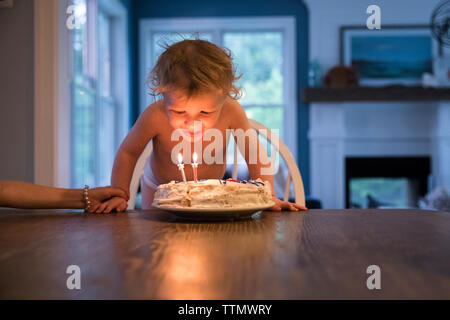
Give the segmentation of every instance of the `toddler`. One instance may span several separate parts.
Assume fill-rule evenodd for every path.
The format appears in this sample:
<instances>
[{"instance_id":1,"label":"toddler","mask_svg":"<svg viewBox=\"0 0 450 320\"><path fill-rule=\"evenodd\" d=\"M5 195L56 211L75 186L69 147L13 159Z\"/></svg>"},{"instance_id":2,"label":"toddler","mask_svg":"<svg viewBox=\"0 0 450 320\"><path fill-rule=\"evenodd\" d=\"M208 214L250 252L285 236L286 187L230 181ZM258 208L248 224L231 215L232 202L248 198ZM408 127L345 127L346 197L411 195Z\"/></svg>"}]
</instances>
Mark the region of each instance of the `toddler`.
<instances>
[{"instance_id":1,"label":"toddler","mask_svg":"<svg viewBox=\"0 0 450 320\"><path fill-rule=\"evenodd\" d=\"M173 159L173 151L179 141L173 141L172 135L175 129L189 142L194 150L194 144L198 139L203 140L201 153L212 143L217 143L218 141L205 142L204 135L210 129L220 132L222 151L218 156L222 159L211 164L198 163L198 179L218 179L223 177L226 169L227 129L235 130L240 129L247 130L251 128L243 108L238 102L240 91L234 84L238 77L232 63L231 53L207 41L201 40L183 40L168 47L160 56L147 81L153 96L163 97L149 106L140 116L119 148L114 162L112 174L112 186L120 188L129 193L129 187L136 162L149 141L153 141L153 150L145 167L141 188L143 209L150 209L157 186L175 180L181 180L180 172ZM262 148L258 140L252 144L258 144L256 162L249 161L250 152L256 152L249 147L250 138L246 137L244 155L251 179L260 178L271 183L274 205L270 210L306 210L306 208L297 204L279 200L275 197L272 175L262 175L262 169L270 166L269 160L265 151L260 153L258 148ZM127 201L121 197L114 197L101 205L95 212L108 212L122 209ZM185 170L187 180L194 180L192 170ZM194 122L201 123L201 127L194 126Z\"/></svg>"}]
</instances>

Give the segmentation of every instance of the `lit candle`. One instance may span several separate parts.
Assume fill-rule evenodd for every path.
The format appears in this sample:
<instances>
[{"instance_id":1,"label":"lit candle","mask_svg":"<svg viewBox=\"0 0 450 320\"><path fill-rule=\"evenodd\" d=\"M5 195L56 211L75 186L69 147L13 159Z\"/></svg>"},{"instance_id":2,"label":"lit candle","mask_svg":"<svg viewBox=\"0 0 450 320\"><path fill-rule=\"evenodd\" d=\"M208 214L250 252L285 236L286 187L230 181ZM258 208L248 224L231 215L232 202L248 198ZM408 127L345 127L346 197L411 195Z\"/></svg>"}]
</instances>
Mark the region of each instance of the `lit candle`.
<instances>
[{"instance_id":1,"label":"lit candle","mask_svg":"<svg viewBox=\"0 0 450 320\"><path fill-rule=\"evenodd\" d=\"M178 162L179 162L177 166L178 166L179 170L181 171L183 182L186 182L185 172L184 171L184 164L182 162L182 155L180 152L178 155Z\"/></svg>"},{"instance_id":2,"label":"lit candle","mask_svg":"<svg viewBox=\"0 0 450 320\"><path fill-rule=\"evenodd\" d=\"M197 160L197 154L195 151L193 154L193 161L192 165L194 177L194 181L195 183L199 182L197 180L197 169L198 165Z\"/></svg>"}]
</instances>

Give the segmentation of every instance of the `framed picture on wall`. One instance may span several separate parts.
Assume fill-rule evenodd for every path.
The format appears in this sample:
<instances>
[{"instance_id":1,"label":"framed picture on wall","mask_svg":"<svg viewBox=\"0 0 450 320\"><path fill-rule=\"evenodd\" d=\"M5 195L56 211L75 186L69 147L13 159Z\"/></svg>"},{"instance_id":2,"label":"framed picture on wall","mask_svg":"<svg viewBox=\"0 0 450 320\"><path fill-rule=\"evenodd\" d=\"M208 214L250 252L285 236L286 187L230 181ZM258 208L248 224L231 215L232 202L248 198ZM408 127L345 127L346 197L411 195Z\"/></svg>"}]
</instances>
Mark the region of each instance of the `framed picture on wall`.
<instances>
[{"instance_id":1,"label":"framed picture on wall","mask_svg":"<svg viewBox=\"0 0 450 320\"><path fill-rule=\"evenodd\" d=\"M433 73L433 60L438 54L438 42L432 37L430 27L426 25L406 25L402 26L384 26L379 30L371 30L361 26L342 26L340 32L340 64L354 67L358 74L360 85L373 86L379 86L396 84L409 85L421 85L423 73Z\"/></svg>"}]
</instances>

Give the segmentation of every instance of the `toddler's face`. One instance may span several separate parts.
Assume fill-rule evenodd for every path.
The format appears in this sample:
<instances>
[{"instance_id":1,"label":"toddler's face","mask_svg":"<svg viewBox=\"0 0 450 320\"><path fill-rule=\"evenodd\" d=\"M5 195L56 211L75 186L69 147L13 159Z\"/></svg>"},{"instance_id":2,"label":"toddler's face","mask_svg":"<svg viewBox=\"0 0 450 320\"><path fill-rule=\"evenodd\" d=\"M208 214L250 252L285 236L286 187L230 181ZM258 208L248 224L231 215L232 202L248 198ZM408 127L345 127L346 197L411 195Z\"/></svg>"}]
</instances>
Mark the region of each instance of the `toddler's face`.
<instances>
[{"instance_id":1,"label":"toddler's face","mask_svg":"<svg viewBox=\"0 0 450 320\"><path fill-rule=\"evenodd\" d=\"M166 112L171 126L175 129L181 129L184 135L189 136L193 139L201 137L205 131L216 126L226 97L221 91L204 93L194 95L189 98L179 91L170 91L163 94ZM194 130L194 121L202 121L202 131L196 132Z\"/></svg>"}]
</instances>

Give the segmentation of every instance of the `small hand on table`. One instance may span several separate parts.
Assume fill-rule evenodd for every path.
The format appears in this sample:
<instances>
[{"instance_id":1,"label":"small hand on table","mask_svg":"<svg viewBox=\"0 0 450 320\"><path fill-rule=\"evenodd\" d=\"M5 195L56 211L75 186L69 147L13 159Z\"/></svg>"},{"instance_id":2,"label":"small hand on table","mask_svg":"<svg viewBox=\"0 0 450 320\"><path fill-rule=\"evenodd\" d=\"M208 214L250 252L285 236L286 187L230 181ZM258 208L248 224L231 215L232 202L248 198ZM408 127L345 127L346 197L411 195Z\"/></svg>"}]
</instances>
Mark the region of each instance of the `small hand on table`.
<instances>
[{"instance_id":1,"label":"small hand on table","mask_svg":"<svg viewBox=\"0 0 450 320\"><path fill-rule=\"evenodd\" d=\"M287 211L297 211L301 210L302 211L306 211L307 209L306 207L298 204L289 202L287 201L283 201L275 197L273 197L273 202L275 202L275 205L268 209L270 211L282 211L286 210Z\"/></svg>"},{"instance_id":2,"label":"small hand on table","mask_svg":"<svg viewBox=\"0 0 450 320\"><path fill-rule=\"evenodd\" d=\"M88 212L95 213L109 213L113 210L116 210L118 212L124 211L127 207L127 202L128 196L123 190L119 188L109 187L100 187L89 190L89 198L91 202L91 207Z\"/></svg>"}]
</instances>

